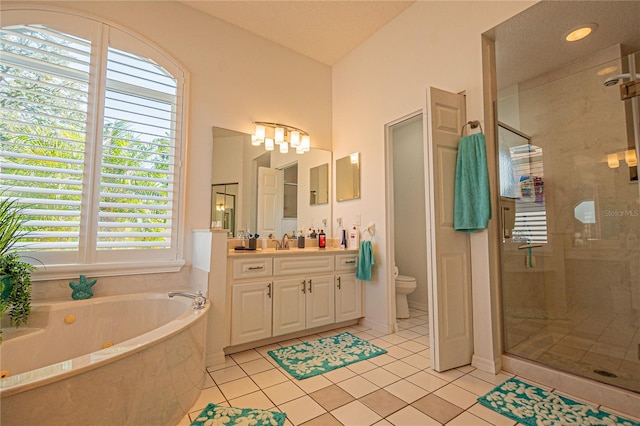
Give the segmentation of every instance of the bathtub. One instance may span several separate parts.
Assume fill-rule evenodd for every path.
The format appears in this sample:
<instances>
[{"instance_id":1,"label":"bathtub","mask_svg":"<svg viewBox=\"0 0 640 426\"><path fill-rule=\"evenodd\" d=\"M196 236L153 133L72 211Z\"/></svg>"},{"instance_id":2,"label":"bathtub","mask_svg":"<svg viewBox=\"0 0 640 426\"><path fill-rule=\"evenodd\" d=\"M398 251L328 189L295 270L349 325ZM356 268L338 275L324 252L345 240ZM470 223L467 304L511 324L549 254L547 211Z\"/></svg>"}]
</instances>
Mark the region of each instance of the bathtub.
<instances>
[{"instance_id":1,"label":"bathtub","mask_svg":"<svg viewBox=\"0 0 640 426\"><path fill-rule=\"evenodd\" d=\"M95 297L87 300L54 302L45 304L34 303L28 324L17 329L3 328L3 342L0 346L0 369L10 375L0 380L0 422L3 426L60 425L176 425L197 399L205 381L205 360L206 312L210 309L192 310L192 299L153 293L115 296Z\"/></svg>"}]
</instances>

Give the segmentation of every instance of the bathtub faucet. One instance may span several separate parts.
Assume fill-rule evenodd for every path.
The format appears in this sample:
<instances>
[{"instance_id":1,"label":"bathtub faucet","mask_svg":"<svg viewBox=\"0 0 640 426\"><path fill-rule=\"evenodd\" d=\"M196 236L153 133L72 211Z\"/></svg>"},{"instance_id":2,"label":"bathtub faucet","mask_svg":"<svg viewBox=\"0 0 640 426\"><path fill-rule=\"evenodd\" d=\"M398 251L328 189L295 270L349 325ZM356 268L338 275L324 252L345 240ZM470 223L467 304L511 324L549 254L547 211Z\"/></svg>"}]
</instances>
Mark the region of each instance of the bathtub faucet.
<instances>
[{"instance_id":1,"label":"bathtub faucet","mask_svg":"<svg viewBox=\"0 0 640 426\"><path fill-rule=\"evenodd\" d=\"M175 291L168 293L169 298L173 298L174 296L178 296L187 297L193 299L194 301L193 309L195 310L204 309L206 304L207 299L202 293L202 291L198 291L198 293L186 292Z\"/></svg>"}]
</instances>

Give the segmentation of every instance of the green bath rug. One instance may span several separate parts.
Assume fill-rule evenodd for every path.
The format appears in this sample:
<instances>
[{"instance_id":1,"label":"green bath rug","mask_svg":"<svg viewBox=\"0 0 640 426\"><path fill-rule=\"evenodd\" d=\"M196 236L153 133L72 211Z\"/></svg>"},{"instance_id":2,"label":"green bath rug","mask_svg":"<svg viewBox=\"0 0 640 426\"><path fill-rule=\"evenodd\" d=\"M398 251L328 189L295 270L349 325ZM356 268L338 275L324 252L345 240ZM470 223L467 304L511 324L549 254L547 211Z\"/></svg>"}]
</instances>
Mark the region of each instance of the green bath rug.
<instances>
[{"instance_id":1,"label":"green bath rug","mask_svg":"<svg viewBox=\"0 0 640 426\"><path fill-rule=\"evenodd\" d=\"M264 426L283 426L287 414L279 412L260 409L237 408L221 406L210 403L191 424L191 426L206 426L241 425Z\"/></svg>"},{"instance_id":2,"label":"green bath rug","mask_svg":"<svg viewBox=\"0 0 640 426\"><path fill-rule=\"evenodd\" d=\"M520 423L531 426L544 425L573 425L640 426L640 423L626 419L556 394L513 378L506 381L478 399L479 403L492 410Z\"/></svg>"},{"instance_id":3,"label":"green bath rug","mask_svg":"<svg viewBox=\"0 0 640 426\"><path fill-rule=\"evenodd\" d=\"M322 374L341 367L386 353L387 351L374 345L347 332L337 335L268 351L269 355L282 367L293 376L298 379L303 379Z\"/></svg>"}]
</instances>

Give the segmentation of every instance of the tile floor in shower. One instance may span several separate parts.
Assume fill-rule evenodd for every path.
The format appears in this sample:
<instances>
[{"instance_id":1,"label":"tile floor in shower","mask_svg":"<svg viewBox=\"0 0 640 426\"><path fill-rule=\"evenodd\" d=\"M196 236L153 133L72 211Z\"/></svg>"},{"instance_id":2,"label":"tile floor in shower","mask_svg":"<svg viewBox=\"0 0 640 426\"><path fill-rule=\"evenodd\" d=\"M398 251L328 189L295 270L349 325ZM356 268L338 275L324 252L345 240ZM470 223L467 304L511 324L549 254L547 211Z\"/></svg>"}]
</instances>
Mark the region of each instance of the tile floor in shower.
<instances>
[{"instance_id":1,"label":"tile floor in shower","mask_svg":"<svg viewBox=\"0 0 640 426\"><path fill-rule=\"evenodd\" d=\"M640 328L634 315L595 309L575 308L567 313L552 316L544 312L517 310L508 311L505 320L505 327L507 352L521 357L539 362L565 371L640 393L640 362L639 358Z\"/></svg>"},{"instance_id":2,"label":"tile floor in shower","mask_svg":"<svg viewBox=\"0 0 640 426\"><path fill-rule=\"evenodd\" d=\"M178 426L189 425L208 403L238 407L259 408L287 412L286 425L348 425L393 425L397 426L420 425L513 425L517 423L478 404L476 399L513 375L503 373L492 375L467 366L441 373L433 371L429 366L428 315L424 312L411 309L411 318L399 321L399 333L384 334L360 325L306 337L307 341L347 331L386 349L389 353L304 380L297 380L284 371L266 352L270 349L302 342L296 339L227 356L225 364L208 367L206 386L189 414L182 419ZM600 404L585 401L596 408Z\"/></svg>"}]
</instances>

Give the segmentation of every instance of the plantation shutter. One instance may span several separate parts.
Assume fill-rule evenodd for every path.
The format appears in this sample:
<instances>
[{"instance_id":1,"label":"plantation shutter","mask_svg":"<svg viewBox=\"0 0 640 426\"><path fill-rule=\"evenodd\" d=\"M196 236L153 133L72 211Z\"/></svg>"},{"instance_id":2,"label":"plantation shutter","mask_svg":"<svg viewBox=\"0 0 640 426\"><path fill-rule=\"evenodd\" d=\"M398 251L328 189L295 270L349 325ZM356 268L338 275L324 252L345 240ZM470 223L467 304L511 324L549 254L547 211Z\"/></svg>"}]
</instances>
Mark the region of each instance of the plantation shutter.
<instances>
[{"instance_id":1,"label":"plantation shutter","mask_svg":"<svg viewBox=\"0 0 640 426\"><path fill-rule=\"evenodd\" d=\"M89 75L91 42L38 25L22 25L4 28L0 31L1 49L0 76L0 187L5 190L3 195L17 198L29 217L27 228L35 229L23 243L24 249L41 251L52 250L78 250L79 243L84 166L87 140L87 115L89 96Z\"/></svg>"},{"instance_id":2,"label":"plantation shutter","mask_svg":"<svg viewBox=\"0 0 640 426\"><path fill-rule=\"evenodd\" d=\"M37 259L54 275L82 267L82 272L123 270L123 263L129 263L127 271L173 270L180 264L179 201L183 128L182 122L185 73L172 59L153 46L126 32L95 20L53 11L14 10L4 12L0 37L0 196L17 199L26 208L28 236L21 241L21 251L29 251L24 260Z\"/></svg>"},{"instance_id":3,"label":"plantation shutter","mask_svg":"<svg viewBox=\"0 0 640 426\"><path fill-rule=\"evenodd\" d=\"M97 249L169 249L172 243L173 215L175 204L174 176L177 168L175 148L177 84L175 79L151 60L110 47L108 51L101 168L97 240Z\"/></svg>"}]
</instances>

